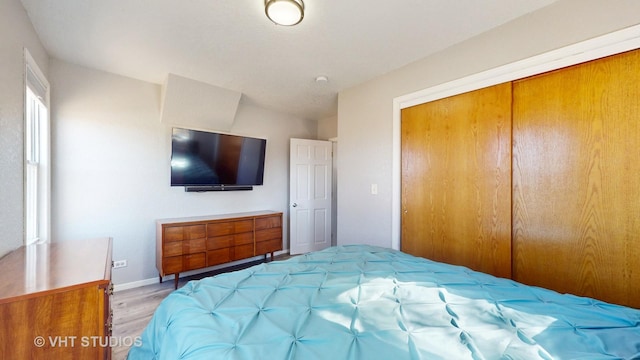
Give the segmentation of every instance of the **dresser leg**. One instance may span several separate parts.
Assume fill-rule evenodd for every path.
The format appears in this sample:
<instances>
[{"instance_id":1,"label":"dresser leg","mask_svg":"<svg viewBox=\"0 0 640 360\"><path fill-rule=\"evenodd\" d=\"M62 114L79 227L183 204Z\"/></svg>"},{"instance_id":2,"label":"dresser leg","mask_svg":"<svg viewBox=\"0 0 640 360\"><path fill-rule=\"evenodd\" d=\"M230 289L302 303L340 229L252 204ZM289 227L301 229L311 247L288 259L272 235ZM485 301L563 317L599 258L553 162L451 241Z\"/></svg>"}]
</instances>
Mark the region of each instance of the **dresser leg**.
<instances>
[{"instance_id":1,"label":"dresser leg","mask_svg":"<svg viewBox=\"0 0 640 360\"><path fill-rule=\"evenodd\" d=\"M174 287L176 290L178 286L179 274L179 273L176 273L174 278Z\"/></svg>"}]
</instances>

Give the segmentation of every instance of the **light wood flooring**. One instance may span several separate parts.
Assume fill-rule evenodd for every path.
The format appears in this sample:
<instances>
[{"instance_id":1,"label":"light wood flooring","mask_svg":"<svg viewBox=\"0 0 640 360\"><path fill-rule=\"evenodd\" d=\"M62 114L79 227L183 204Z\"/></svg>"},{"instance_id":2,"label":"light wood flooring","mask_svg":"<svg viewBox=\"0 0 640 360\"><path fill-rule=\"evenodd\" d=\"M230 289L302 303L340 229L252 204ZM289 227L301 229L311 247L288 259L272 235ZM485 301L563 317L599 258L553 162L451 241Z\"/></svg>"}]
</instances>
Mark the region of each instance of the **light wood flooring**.
<instances>
[{"instance_id":1,"label":"light wood flooring","mask_svg":"<svg viewBox=\"0 0 640 360\"><path fill-rule=\"evenodd\" d=\"M112 297L113 323L113 330L112 334L115 338L122 339L126 337L132 339L140 335L149 322L153 314L160 302L174 290L174 282L172 277L160 283L142 287L115 292ZM215 275L220 273L242 269L261 263L263 261L257 261L248 263L214 271L183 278L180 279L178 286L181 287L189 281ZM112 349L112 360L122 360L126 359L129 348L128 346L114 346ZM290 257L287 253L274 257L274 260L282 260Z\"/></svg>"}]
</instances>

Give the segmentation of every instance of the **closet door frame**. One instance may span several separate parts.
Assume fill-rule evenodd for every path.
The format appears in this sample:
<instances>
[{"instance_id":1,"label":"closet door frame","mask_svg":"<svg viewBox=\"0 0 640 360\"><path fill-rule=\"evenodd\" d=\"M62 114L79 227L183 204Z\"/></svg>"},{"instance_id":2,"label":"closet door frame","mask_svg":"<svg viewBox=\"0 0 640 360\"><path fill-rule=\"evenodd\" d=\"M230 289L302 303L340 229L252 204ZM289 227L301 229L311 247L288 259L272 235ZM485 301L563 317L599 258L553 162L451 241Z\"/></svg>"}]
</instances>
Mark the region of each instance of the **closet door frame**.
<instances>
[{"instance_id":1,"label":"closet door frame","mask_svg":"<svg viewBox=\"0 0 640 360\"><path fill-rule=\"evenodd\" d=\"M516 80L573 65L640 48L640 24L628 28L565 47L523 60L512 63L456 80L394 98L393 103L393 121L392 199L392 237L391 246L395 249L400 249L401 219L401 110L405 108L482 88Z\"/></svg>"}]
</instances>

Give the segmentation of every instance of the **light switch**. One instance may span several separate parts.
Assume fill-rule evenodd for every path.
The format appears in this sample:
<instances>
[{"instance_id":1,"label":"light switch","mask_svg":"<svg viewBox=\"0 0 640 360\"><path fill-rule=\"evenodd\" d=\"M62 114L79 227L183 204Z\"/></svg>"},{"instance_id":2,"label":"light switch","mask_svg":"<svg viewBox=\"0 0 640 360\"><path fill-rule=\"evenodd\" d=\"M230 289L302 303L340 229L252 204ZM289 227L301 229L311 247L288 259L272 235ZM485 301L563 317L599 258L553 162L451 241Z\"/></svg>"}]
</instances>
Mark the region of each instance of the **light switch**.
<instances>
[{"instance_id":1,"label":"light switch","mask_svg":"<svg viewBox=\"0 0 640 360\"><path fill-rule=\"evenodd\" d=\"M376 184L371 184L371 194L373 195L377 195L378 193L378 185Z\"/></svg>"}]
</instances>

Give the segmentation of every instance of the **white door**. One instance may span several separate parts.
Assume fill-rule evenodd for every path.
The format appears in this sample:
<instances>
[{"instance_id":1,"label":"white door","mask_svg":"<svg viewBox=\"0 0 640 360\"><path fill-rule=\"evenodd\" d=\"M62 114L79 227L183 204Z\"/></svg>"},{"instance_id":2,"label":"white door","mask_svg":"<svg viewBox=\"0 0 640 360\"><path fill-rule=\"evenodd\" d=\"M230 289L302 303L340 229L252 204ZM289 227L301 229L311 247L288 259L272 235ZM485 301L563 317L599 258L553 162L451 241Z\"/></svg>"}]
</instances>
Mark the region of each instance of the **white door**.
<instances>
[{"instance_id":1,"label":"white door","mask_svg":"<svg viewBox=\"0 0 640 360\"><path fill-rule=\"evenodd\" d=\"M323 249L331 245L332 157L332 143L328 141L297 139L290 139L290 254L299 254Z\"/></svg>"}]
</instances>

